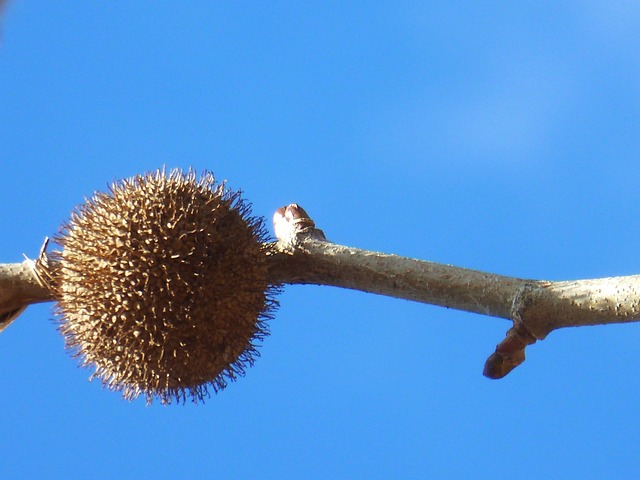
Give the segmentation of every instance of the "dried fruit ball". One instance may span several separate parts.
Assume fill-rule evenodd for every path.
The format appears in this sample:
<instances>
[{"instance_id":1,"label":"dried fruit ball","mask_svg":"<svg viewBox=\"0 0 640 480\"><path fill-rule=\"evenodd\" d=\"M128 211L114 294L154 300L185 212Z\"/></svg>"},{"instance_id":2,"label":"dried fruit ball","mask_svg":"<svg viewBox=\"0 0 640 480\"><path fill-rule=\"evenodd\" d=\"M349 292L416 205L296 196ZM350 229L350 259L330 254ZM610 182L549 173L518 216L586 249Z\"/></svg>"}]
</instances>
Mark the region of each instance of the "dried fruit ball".
<instances>
[{"instance_id":1,"label":"dried fruit ball","mask_svg":"<svg viewBox=\"0 0 640 480\"><path fill-rule=\"evenodd\" d=\"M95 366L92 378L97 377L109 388L122 391L126 400L145 394L149 403L156 397L165 403L190 399L198 401L209 395L208 388L219 391L252 365L257 354L255 343L267 335L266 321L271 318L276 305L274 298L276 289L269 284L264 243L267 235L261 218L251 217L250 208L237 192L230 192L208 172L199 178L194 173L175 170L168 173L158 171L114 184L108 193L99 193L76 209L55 240L61 248L52 255L56 261L53 276L60 330L68 347L84 366Z\"/></svg>"}]
</instances>

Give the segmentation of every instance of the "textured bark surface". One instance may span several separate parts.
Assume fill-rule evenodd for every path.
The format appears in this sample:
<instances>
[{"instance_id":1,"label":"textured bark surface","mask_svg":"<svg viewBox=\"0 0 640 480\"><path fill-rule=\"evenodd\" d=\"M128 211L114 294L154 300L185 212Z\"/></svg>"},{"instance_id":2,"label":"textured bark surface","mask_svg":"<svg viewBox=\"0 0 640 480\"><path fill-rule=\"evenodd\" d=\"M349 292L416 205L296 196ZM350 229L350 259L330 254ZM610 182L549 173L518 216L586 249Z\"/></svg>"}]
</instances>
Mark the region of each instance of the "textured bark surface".
<instances>
[{"instance_id":1,"label":"textured bark surface","mask_svg":"<svg viewBox=\"0 0 640 480\"><path fill-rule=\"evenodd\" d=\"M503 276L387 254L357 249L309 238L301 241L293 247L278 245L272 259L273 279L279 283L329 285L357 290L498 317L511 318L511 303L524 286L538 283L533 281Z\"/></svg>"}]
</instances>

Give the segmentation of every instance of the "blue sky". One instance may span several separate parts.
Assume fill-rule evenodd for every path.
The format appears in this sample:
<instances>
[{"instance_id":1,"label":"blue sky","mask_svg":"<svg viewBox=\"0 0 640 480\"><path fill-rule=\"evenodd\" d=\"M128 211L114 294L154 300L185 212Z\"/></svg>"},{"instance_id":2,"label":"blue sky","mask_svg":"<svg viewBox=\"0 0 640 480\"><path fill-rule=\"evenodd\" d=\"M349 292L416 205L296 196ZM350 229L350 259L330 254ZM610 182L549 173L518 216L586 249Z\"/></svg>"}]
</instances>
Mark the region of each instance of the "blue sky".
<instances>
[{"instance_id":1,"label":"blue sky","mask_svg":"<svg viewBox=\"0 0 640 480\"><path fill-rule=\"evenodd\" d=\"M2 262L35 256L45 236L53 235L75 206L113 181L164 166L210 170L253 203L255 213L269 218L278 207L297 201L334 242L521 277L558 280L639 273L638 226L640 215L640 5L636 2L210 2L54 2L13 0L3 16L0 55L0 217ZM504 320L328 287L291 286L280 297L281 306L255 366L241 379L203 405L146 406L143 399L130 403L103 388L65 352L48 304L33 306L0 336L0 383L4 388L0 443L0 478L131 478L143 476L223 478L635 478L640 468L636 448L640 439L638 325L566 329L529 348L527 362L502 381L484 379L481 367L509 326Z\"/></svg>"}]
</instances>

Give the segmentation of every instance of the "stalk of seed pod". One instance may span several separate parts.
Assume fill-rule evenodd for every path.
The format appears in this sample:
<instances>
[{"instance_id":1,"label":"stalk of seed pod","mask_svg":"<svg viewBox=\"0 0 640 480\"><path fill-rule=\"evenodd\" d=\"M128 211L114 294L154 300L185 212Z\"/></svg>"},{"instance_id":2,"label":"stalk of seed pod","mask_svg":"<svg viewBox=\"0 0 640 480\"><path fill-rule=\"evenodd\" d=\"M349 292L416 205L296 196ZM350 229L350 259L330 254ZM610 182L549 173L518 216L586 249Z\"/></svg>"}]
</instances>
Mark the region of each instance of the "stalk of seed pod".
<instances>
[{"instance_id":1,"label":"stalk of seed pod","mask_svg":"<svg viewBox=\"0 0 640 480\"><path fill-rule=\"evenodd\" d=\"M277 289L269 283L264 244L267 236L262 219L251 216L250 207L237 192L231 192L207 173L198 178L194 173L174 170L167 175L162 170L113 184L108 193L98 193L75 210L54 241L62 248L53 252L56 267L52 272L57 317L66 345L83 365L96 368L91 378L98 378L110 389L121 391L127 400L145 395L149 404L155 397L166 403L191 399L197 402L209 395L209 387L216 392L245 372L245 367L252 365L257 355L256 344L268 334L266 321L272 318L277 303L274 298Z\"/></svg>"}]
</instances>

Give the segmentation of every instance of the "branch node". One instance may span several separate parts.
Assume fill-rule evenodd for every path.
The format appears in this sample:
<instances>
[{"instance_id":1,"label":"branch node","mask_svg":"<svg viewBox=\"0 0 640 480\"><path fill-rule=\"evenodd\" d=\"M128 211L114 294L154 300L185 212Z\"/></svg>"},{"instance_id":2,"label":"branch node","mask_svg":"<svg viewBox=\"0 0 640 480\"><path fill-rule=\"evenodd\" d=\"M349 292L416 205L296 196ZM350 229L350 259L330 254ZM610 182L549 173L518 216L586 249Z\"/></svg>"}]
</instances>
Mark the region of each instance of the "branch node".
<instances>
[{"instance_id":1,"label":"branch node","mask_svg":"<svg viewBox=\"0 0 640 480\"><path fill-rule=\"evenodd\" d=\"M49 242L49 238L46 236L37 258L34 262L27 258L32 271L40 286L46 289L50 292L53 292L54 279L53 276L53 270L54 266L46 252Z\"/></svg>"},{"instance_id":2,"label":"branch node","mask_svg":"<svg viewBox=\"0 0 640 480\"><path fill-rule=\"evenodd\" d=\"M529 345L535 343L537 339L529 330L526 326L522 318L522 314L526 309L530 300L529 295L536 286L530 283L525 283L514 297L512 305L511 317L514 325L507 332L505 339L497 345L495 352L486 360L484 368L483 375L492 379L500 379L504 377L514 369L525 361L525 348Z\"/></svg>"},{"instance_id":3,"label":"branch node","mask_svg":"<svg viewBox=\"0 0 640 480\"><path fill-rule=\"evenodd\" d=\"M50 287L52 280L50 276L50 268L48 256L46 254L46 249L49 240L46 237L37 259L33 260L24 255L25 261L20 264L10 264L9 267L15 267L16 277L10 281L12 288L24 281L30 291L27 292L23 289L18 288L18 291L6 298L6 293L0 304L0 333L4 330L14 321L19 317L29 304L50 299L51 291ZM33 287L41 291L35 292L29 287ZM4 287L0 284L0 295Z\"/></svg>"}]
</instances>

